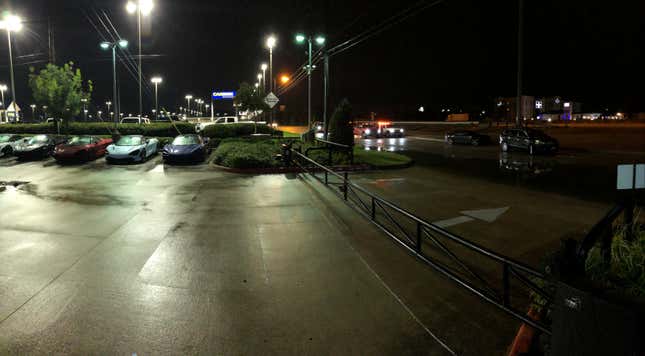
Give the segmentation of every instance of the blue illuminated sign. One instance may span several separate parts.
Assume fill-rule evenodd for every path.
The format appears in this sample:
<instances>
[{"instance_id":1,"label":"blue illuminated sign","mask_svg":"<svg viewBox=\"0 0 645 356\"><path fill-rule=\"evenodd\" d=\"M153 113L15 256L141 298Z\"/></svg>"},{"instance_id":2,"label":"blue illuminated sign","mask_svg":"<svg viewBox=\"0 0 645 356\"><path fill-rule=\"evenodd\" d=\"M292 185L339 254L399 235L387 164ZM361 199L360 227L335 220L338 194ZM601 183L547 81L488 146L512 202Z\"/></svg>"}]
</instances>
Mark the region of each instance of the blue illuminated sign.
<instances>
[{"instance_id":1,"label":"blue illuminated sign","mask_svg":"<svg viewBox=\"0 0 645 356\"><path fill-rule=\"evenodd\" d=\"M230 100L234 99L236 95L236 91L223 91L221 92L213 92L212 95L212 99L215 100Z\"/></svg>"}]
</instances>

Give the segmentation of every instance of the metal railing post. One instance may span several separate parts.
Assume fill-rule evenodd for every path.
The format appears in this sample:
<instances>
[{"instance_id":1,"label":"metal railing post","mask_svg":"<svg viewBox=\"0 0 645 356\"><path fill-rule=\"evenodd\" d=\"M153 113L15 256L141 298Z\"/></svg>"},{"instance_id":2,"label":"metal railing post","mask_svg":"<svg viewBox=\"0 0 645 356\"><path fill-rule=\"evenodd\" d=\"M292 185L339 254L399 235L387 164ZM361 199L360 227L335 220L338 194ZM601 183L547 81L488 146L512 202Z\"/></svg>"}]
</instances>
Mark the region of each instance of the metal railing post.
<instances>
[{"instance_id":1,"label":"metal railing post","mask_svg":"<svg viewBox=\"0 0 645 356\"><path fill-rule=\"evenodd\" d=\"M324 172L325 176L324 176L325 178L324 179L325 185L328 185L328 172L326 171Z\"/></svg>"},{"instance_id":2,"label":"metal railing post","mask_svg":"<svg viewBox=\"0 0 645 356\"><path fill-rule=\"evenodd\" d=\"M346 172L344 172L344 200L347 201L348 199L348 173Z\"/></svg>"},{"instance_id":3,"label":"metal railing post","mask_svg":"<svg viewBox=\"0 0 645 356\"><path fill-rule=\"evenodd\" d=\"M417 222L417 233L416 248L417 252L421 253L422 239L422 226L420 222Z\"/></svg>"},{"instance_id":4,"label":"metal railing post","mask_svg":"<svg viewBox=\"0 0 645 356\"><path fill-rule=\"evenodd\" d=\"M371 219L374 220L376 219L376 206L375 199L372 195L371 200Z\"/></svg>"},{"instance_id":5,"label":"metal railing post","mask_svg":"<svg viewBox=\"0 0 645 356\"><path fill-rule=\"evenodd\" d=\"M510 267L507 263L503 263L503 305L505 306L509 306L510 304L510 280L509 271Z\"/></svg>"}]
</instances>

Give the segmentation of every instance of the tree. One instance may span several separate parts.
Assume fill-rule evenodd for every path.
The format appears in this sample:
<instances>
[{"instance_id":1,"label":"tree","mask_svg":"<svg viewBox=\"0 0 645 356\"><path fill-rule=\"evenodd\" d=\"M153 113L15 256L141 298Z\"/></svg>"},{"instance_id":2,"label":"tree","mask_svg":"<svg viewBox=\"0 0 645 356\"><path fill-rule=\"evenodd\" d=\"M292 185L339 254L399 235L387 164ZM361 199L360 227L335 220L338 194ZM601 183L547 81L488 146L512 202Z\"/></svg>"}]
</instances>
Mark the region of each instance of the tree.
<instances>
[{"instance_id":1,"label":"tree","mask_svg":"<svg viewBox=\"0 0 645 356\"><path fill-rule=\"evenodd\" d=\"M329 123L328 140L334 142L347 145L353 145L354 141L353 132L353 128L351 124L351 117L352 109L348 99L343 99L336 108L330 119Z\"/></svg>"},{"instance_id":2,"label":"tree","mask_svg":"<svg viewBox=\"0 0 645 356\"><path fill-rule=\"evenodd\" d=\"M84 87L80 69L74 67L74 62L69 62L61 67L54 64L49 64L37 74L32 66L30 69L29 85L32 90L34 99L39 106L47 105L49 114L50 113L57 119L62 119L63 127L67 127L70 119L80 113L82 106L82 98L89 101L93 88L92 81L88 80Z\"/></svg>"},{"instance_id":3,"label":"tree","mask_svg":"<svg viewBox=\"0 0 645 356\"><path fill-rule=\"evenodd\" d=\"M265 111L270 109L266 103L264 102L264 98L259 91L252 86L247 83L241 83L234 100L235 104L238 105L241 111L247 111L252 112Z\"/></svg>"}]
</instances>

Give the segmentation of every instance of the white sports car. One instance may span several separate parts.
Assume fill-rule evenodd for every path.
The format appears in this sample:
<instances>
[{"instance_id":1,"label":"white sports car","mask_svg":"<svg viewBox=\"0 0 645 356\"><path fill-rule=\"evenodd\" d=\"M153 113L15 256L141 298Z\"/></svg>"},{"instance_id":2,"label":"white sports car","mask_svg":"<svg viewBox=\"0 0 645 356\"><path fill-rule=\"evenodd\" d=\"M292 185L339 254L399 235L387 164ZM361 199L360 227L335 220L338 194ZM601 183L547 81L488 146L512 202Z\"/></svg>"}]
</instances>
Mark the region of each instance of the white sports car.
<instances>
[{"instance_id":1,"label":"white sports car","mask_svg":"<svg viewBox=\"0 0 645 356\"><path fill-rule=\"evenodd\" d=\"M4 157L13 154L14 150L16 146L27 141L28 137L27 138L20 135L10 134L0 134L0 157Z\"/></svg>"},{"instance_id":2,"label":"white sports car","mask_svg":"<svg viewBox=\"0 0 645 356\"><path fill-rule=\"evenodd\" d=\"M106 159L108 163L131 162L143 162L151 156L157 153L159 141L155 138L149 138L138 135L126 135L128 136L123 136L114 144L107 147L107 154Z\"/></svg>"}]
</instances>

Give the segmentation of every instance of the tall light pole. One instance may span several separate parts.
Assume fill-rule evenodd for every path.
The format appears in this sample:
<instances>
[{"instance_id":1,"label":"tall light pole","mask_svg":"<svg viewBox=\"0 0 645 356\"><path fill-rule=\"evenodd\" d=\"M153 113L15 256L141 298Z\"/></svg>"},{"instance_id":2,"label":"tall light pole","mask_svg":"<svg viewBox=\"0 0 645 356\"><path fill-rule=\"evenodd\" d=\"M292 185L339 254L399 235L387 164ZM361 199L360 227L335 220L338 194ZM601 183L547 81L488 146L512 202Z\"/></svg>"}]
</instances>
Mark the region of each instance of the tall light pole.
<instances>
[{"instance_id":1,"label":"tall light pole","mask_svg":"<svg viewBox=\"0 0 645 356\"><path fill-rule=\"evenodd\" d=\"M262 85L263 80L263 76L260 72L257 76L258 82L261 88L264 89L264 87Z\"/></svg>"},{"instance_id":2,"label":"tall light pole","mask_svg":"<svg viewBox=\"0 0 645 356\"><path fill-rule=\"evenodd\" d=\"M516 126L520 127L521 123L522 99L522 86L523 64L523 27L524 0L519 0L518 5L518 36L517 71L517 87L516 110Z\"/></svg>"},{"instance_id":3,"label":"tall light pole","mask_svg":"<svg viewBox=\"0 0 645 356\"><path fill-rule=\"evenodd\" d=\"M307 67L308 83L308 127L311 128L311 121L312 117L311 112L311 91L312 79L311 74L313 70L312 63L312 43L314 39L310 36L306 36L299 33L296 37L296 42L300 44L307 42L308 44L308 63ZM316 44L321 47L324 46L326 40L325 37L319 35L315 39Z\"/></svg>"},{"instance_id":4,"label":"tall light pole","mask_svg":"<svg viewBox=\"0 0 645 356\"><path fill-rule=\"evenodd\" d=\"M16 110L17 102L15 86L12 51L11 32L19 32L22 28L22 22L21 18L8 12L4 12L2 21L0 19L0 29L5 29L7 33L8 46L9 60L10 69L11 91L12 101L15 103L14 110ZM17 112L15 112L15 113L17 117ZM3 101L4 104L4 98Z\"/></svg>"},{"instance_id":5,"label":"tall light pole","mask_svg":"<svg viewBox=\"0 0 645 356\"><path fill-rule=\"evenodd\" d=\"M106 101L107 110L108 114L110 112L110 108L112 104L112 102L110 101Z\"/></svg>"},{"instance_id":6,"label":"tall light pole","mask_svg":"<svg viewBox=\"0 0 645 356\"><path fill-rule=\"evenodd\" d=\"M153 77L151 80L151 81L155 86L155 109L156 111L155 118L158 118L159 113L158 102L158 85L163 82L163 79L160 77Z\"/></svg>"},{"instance_id":7,"label":"tall light pole","mask_svg":"<svg viewBox=\"0 0 645 356\"><path fill-rule=\"evenodd\" d=\"M270 35L267 39L266 41L266 45L269 49L269 92L272 93L274 88L273 87L273 49L278 41L274 35ZM274 114L273 109L270 109L270 122L273 123L273 116Z\"/></svg>"},{"instance_id":8,"label":"tall light pole","mask_svg":"<svg viewBox=\"0 0 645 356\"><path fill-rule=\"evenodd\" d=\"M35 119L35 112L36 106L35 104L31 104L30 106L32 110L32 119L35 123L36 120Z\"/></svg>"},{"instance_id":9,"label":"tall light pole","mask_svg":"<svg viewBox=\"0 0 645 356\"><path fill-rule=\"evenodd\" d=\"M272 77L273 79L273 48L275 47L277 40L275 36L272 35L267 38L266 43L266 44L269 49L269 87L270 85L269 91L272 92L273 90Z\"/></svg>"},{"instance_id":10,"label":"tall light pole","mask_svg":"<svg viewBox=\"0 0 645 356\"><path fill-rule=\"evenodd\" d=\"M268 65L266 63L262 63L260 69L261 67L262 72L263 84L262 83L263 91L267 92L266 91L267 87L266 86L266 70L268 69Z\"/></svg>"},{"instance_id":11,"label":"tall light pole","mask_svg":"<svg viewBox=\"0 0 645 356\"><path fill-rule=\"evenodd\" d=\"M142 105L142 55L141 26L141 22L142 16L148 16L151 12L154 6L153 0L138 0L138 2L129 1L126 5L126 9L128 13L137 15L138 43L138 71L139 93L139 117L143 117L142 112L143 112Z\"/></svg>"},{"instance_id":12,"label":"tall light pole","mask_svg":"<svg viewBox=\"0 0 645 356\"><path fill-rule=\"evenodd\" d=\"M192 95L186 95L185 98L187 101L187 114L189 118L190 116L190 102L193 97Z\"/></svg>"},{"instance_id":13,"label":"tall light pole","mask_svg":"<svg viewBox=\"0 0 645 356\"><path fill-rule=\"evenodd\" d=\"M9 88L4 84L0 84L0 91L1 95L2 103L1 102L3 108L5 107L4 94L4 92Z\"/></svg>"},{"instance_id":14,"label":"tall light pole","mask_svg":"<svg viewBox=\"0 0 645 356\"><path fill-rule=\"evenodd\" d=\"M128 41L123 39L116 42L102 42L100 45L102 49L107 50L111 49L112 53L113 75L113 100L115 108L114 122L116 130L118 124L119 118L119 111L120 109L118 100L117 87L116 57L116 50L117 46L123 49L128 46ZM109 105L112 102L107 102L109 111Z\"/></svg>"},{"instance_id":15,"label":"tall light pole","mask_svg":"<svg viewBox=\"0 0 645 356\"><path fill-rule=\"evenodd\" d=\"M87 121L87 111L86 106L87 108L87 101L89 101L85 98L82 98L81 101L83 104L84 120L85 121Z\"/></svg>"}]
</instances>

